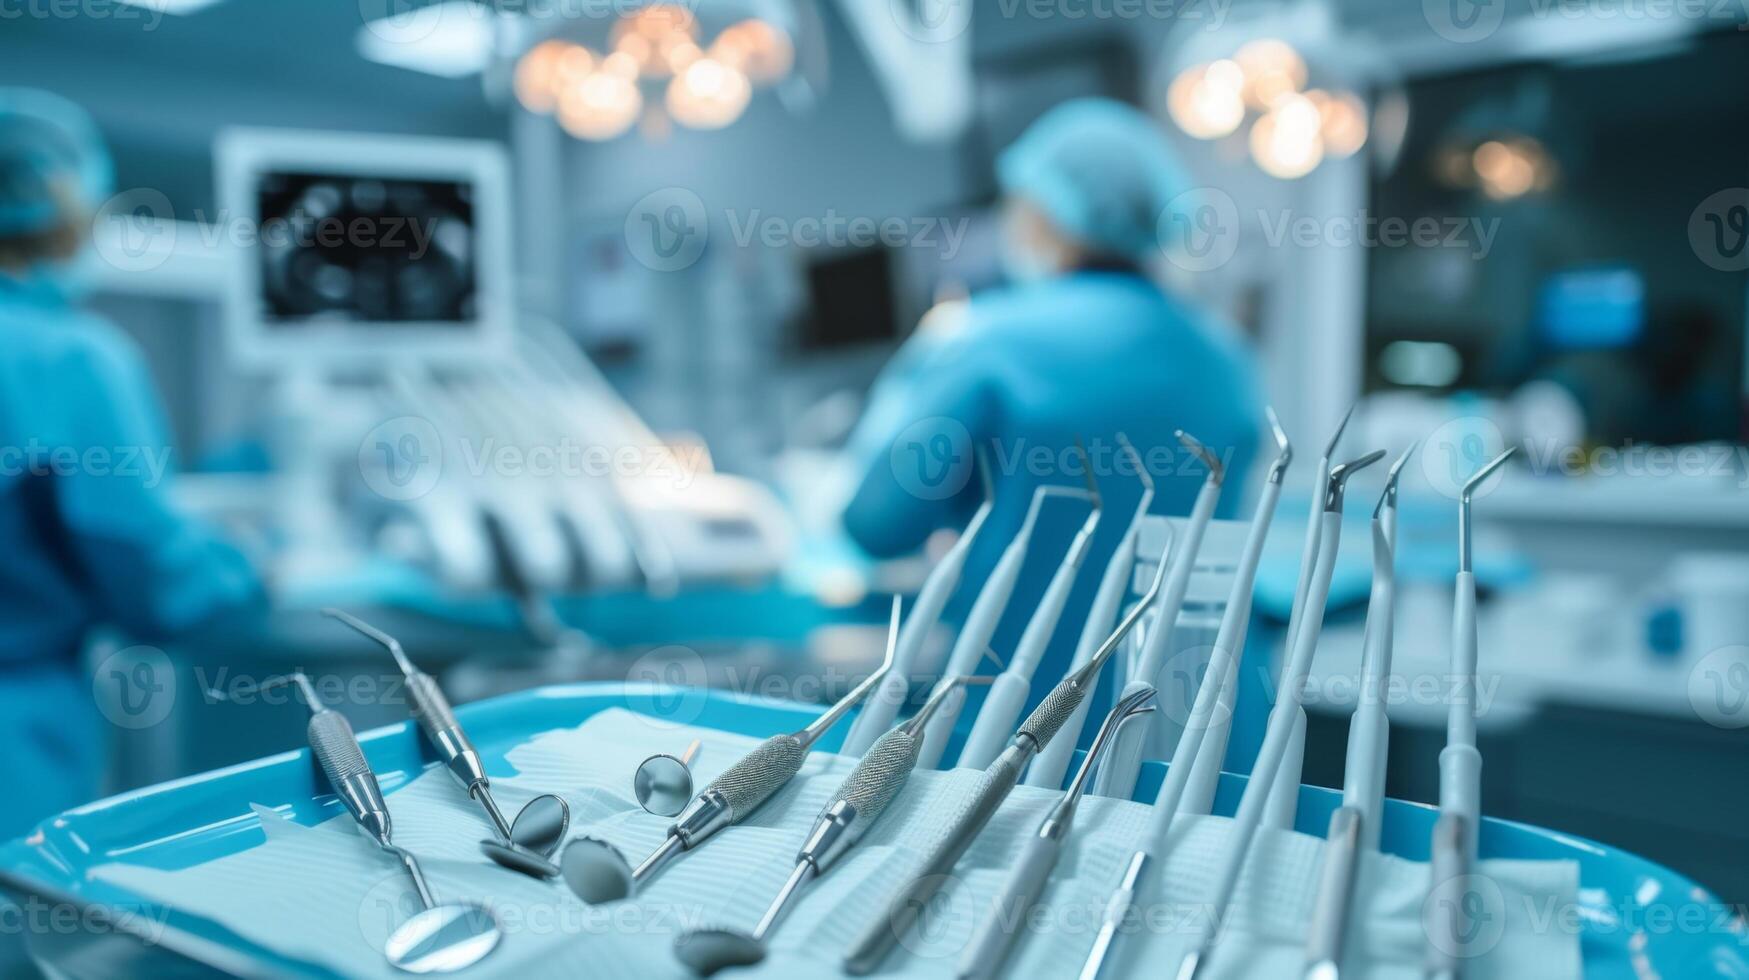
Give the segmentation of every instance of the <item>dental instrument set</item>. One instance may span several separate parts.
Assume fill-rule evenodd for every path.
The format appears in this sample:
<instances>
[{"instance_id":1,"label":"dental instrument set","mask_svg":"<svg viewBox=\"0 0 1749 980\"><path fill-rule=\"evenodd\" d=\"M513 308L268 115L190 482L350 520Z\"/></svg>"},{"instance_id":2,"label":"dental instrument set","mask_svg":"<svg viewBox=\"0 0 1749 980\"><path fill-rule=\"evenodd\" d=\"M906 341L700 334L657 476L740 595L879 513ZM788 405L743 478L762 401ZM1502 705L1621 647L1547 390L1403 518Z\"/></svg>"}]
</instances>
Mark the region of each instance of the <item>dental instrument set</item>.
<instances>
[{"instance_id":1,"label":"dental instrument set","mask_svg":"<svg viewBox=\"0 0 1749 980\"><path fill-rule=\"evenodd\" d=\"M679 813L664 842L634 868L612 844L595 837L578 837L565 846L560 863L563 878L576 895L592 905L627 898L676 857L696 847L725 828L742 821L793 778L818 740L871 692L894 667L902 601L896 596L892 606L886 651L881 665L838 702L798 732L774 735L723 772Z\"/></svg>"},{"instance_id":2,"label":"dental instrument set","mask_svg":"<svg viewBox=\"0 0 1749 980\"><path fill-rule=\"evenodd\" d=\"M1035 489L1020 528L1002 553L980 590L962 625L943 672L944 677L973 675L990 647L990 642L1008 605L1026 557L1041 508L1046 500L1053 497L1090 499L1086 489L1046 484ZM919 767L932 769L938 766L964 705L965 691L961 689L951 696L924 731L924 740L917 763Z\"/></svg>"},{"instance_id":3,"label":"dental instrument set","mask_svg":"<svg viewBox=\"0 0 1749 980\"><path fill-rule=\"evenodd\" d=\"M1346 483L1354 473L1384 456L1382 449L1331 468L1322 497L1320 547L1305 605L1306 620L1296 636L1290 656L1283 664L1276 700L1269 715L1265 736L1234 820L1233 828L1220 861L1209 903L1212 923L1222 923L1241 871L1264 818L1264 811L1279 768L1283 763L1302 706L1305 682L1316 650L1336 559ZM1190 949L1178 971L1179 980L1194 977L1218 936L1219 926L1197 925Z\"/></svg>"},{"instance_id":4,"label":"dental instrument set","mask_svg":"<svg viewBox=\"0 0 1749 980\"><path fill-rule=\"evenodd\" d=\"M1133 720L1155 710L1151 704L1157 692L1149 685L1120 697L1103 721L1069 788L1040 824L1035 833L1024 842L993 905L991 915L985 919L962 954L957 971L960 980L984 980L995 975L1012 950L1019 927L1039 899L1058 860L1093 771L1101 764L1118 731Z\"/></svg>"},{"instance_id":5,"label":"dental instrument set","mask_svg":"<svg viewBox=\"0 0 1749 980\"><path fill-rule=\"evenodd\" d=\"M1070 668L1077 669L1086 664L1116 621L1133 572L1140 529L1154 498L1154 483L1139 454L1129 440L1121 433L1116 437L1121 450L1130 460L1144 489L1128 527L1104 573L1085 619ZM1084 700L1063 726L1070 737L1055 739L1033 760L1022 780L1024 785L1059 790L1091 707L1091 701ZM1168 552L1172 547L1170 537L1165 545Z\"/></svg>"},{"instance_id":6,"label":"dental instrument set","mask_svg":"<svg viewBox=\"0 0 1749 980\"><path fill-rule=\"evenodd\" d=\"M324 706L317 690L304 673L296 672L262 682L259 692L294 683L301 692L310 715L306 731L310 749L329 784L360 829L384 851L396 858L412 880L422 910L394 929L385 942L384 955L393 967L409 973L448 973L471 967L494 950L502 938L502 929L489 907L468 903L437 903L416 856L393 843L392 819L378 781L348 720L339 712ZM229 700L223 692L209 689L208 695L220 700Z\"/></svg>"},{"instance_id":7,"label":"dental instrument set","mask_svg":"<svg viewBox=\"0 0 1749 980\"><path fill-rule=\"evenodd\" d=\"M1079 438L1076 445L1082 457L1091 509L1053 574L1006 666L996 677L976 717L958 761L960 768L982 768L988 766L1000 751L1017 721L1031 689L1033 674L1052 638L1103 515L1103 502L1093 476L1091 462Z\"/></svg>"},{"instance_id":8,"label":"dental instrument set","mask_svg":"<svg viewBox=\"0 0 1749 980\"><path fill-rule=\"evenodd\" d=\"M944 832L931 847L914 876L894 894L883 914L867 925L844 958L845 969L852 974L866 974L875 968L917 919L925 905L1013 789L1028 761L1048 744L1091 691L1104 664L1158 598L1168 564L1162 561L1148 590L1084 666L1071 670L1038 704L946 822Z\"/></svg>"},{"instance_id":9,"label":"dental instrument set","mask_svg":"<svg viewBox=\"0 0 1749 980\"><path fill-rule=\"evenodd\" d=\"M1155 686L1167 662L1171 641L1203 538L1221 494L1226 467L1200 441L1180 429L1175 434L1183 446L1201 461L1208 471L1183 530L1182 541L1175 540L1161 561L1170 560L1171 570L1150 632L1142 643L1142 653L1124 690L1124 695ZM1143 717L1119 733L1106 762L1100 769L1093 788L1096 795L1127 799L1131 795L1142 760L1146 738L1151 728L1151 718Z\"/></svg>"},{"instance_id":10,"label":"dental instrument set","mask_svg":"<svg viewBox=\"0 0 1749 980\"><path fill-rule=\"evenodd\" d=\"M1121 925L1132 906L1146 872L1167 845L1167 833L1196 771L1191 762L1198 758L1214 726L1225 684L1235 682L1250 614L1252 590L1267 535L1281 492L1284 476L1292 458L1292 447L1272 409L1265 409L1278 452L1269 469L1240 557L1210 660L1170 764L1138 846L1127 862L1122 880L1107 903L1098 933L1080 974L1081 980L1094 980L1102 974Z\"/></svg>"},{"instance_id":11,"label":"dental instrument set","mask_svg":"<svg viewBox=\"0 0 1749 980\"><path fill-rule=\"evenodd\" d=\"M942 612L961 580L969 551L994 508L994 486L985 455L979 451L977 461L985 498L961 535L931 570L919 591L900 632L894 668L872 694L851 724L840 752L845 755L860 756L892 725L909 688L911 672L922 647L939 622Z\"/></svg>"},{"instance_id":12,"label":"dental instrument set","mask_svg":"<svg viewBox=\"0 0 1749 980\"><path fill-rule=\"evenodd\" d=\"M1456 576L1450 673L1455 682L1449 699L1447 741L1439 756L1439 818L1432 834L1432 848L1426 976L1431 980L1455 980L1460 977L1473 934L1470 903L1450 897L1432 901L1432 893L1452 882L1462 883L1477 859L1480 818L1480 774L1482 762L1476 739L1476 702L1478 647L1472 544L1472 508L1475 491L1507 461L1517 447L1511 447L1480 468L1462 487L1459 503L1459 569Z\"/></svg>"},{"instance_id":13,"label":"dental instrument set","mask_svg":"<svg viewBox=\"0 0 1749 980\"><path fill-rule=\"evenodd\" d=\"M676 939L676 955L696 973L705 977L725 967L751 965L764 959L766 940L807 885L828 871L848 850L861 840L901 790L914 769L921 730L949 694L960 685L990 683L991 677L960 677L935 690L922 708L911 718L889 730L871 746L823 808L797 854L794 869L751 933L725 928L700 929L684 933Z\"/></svg>"},{"instance_id":14,"label":"dental instrument set","mask_svg":"<svg viewBox=\"0 0 1749 980\"><path fill-rule=\"evenodd\" d=\"M647 757L634 772L634 794L639 804L645 811L657 816L670 817L676 816L693 796L693 781L690 765L702 746L702 740L695 738L680 756L658 753Z\"/></svg>"},{"instance_id":15,"label":"dental instrument set","mask_svg":"<svg viewBox=\"0 0 1749 980\"><path fill-rule=\"evenodd\" d=\"M1372 521L1373 581L1363 633L1359 697L1350 724L1342 803L1331 815L1306 949L1307 980L1334 980L1338 978L1361 850L1377 852L1388 734L1383 691L1390 675L1394 593L1394 555L1398 485L1402 469L1416 448L1412 445L1391 466Z\"/></svg>"}]
</instances>

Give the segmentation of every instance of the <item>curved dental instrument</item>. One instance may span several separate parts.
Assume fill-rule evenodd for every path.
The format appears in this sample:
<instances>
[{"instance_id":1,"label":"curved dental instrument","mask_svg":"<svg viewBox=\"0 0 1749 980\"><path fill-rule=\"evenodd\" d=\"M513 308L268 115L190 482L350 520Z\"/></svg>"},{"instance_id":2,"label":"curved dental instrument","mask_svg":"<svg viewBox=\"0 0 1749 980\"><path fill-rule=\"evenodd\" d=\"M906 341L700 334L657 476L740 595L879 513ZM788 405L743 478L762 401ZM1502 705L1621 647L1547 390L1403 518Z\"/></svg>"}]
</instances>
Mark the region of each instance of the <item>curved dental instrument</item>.
<instances>
[{"instance_id":1,"label":"curved dental instrument","mask_svg":"<svg viewBox=\"0 0 1749 980\"><path fill-rule=\"evenodd\" d=\"M260 692L293 682L300 690L311 714L306 731L311 751L329 783L358 826L386 852L398 859L413 881L422 910L393 930L385 944L385 956L393 967L410 973L444 973L460 970L479 962L497 946L503 932L489 908L467 903L438 904L415 856L392 842L392 821L377 779L348 720L341 713L325 707L309 678L300 671L267 680L257 687ZM209 691L216 698L227 699L220 691Z\"/></svg>"},{"instance_id":2,"label":"curved dental instrument","mask_svg":"<svg viewBox=\"0 0 1749 980\"><path fill-rule=\"evenodd\" d=\"M693 796L693 781L690 764L702 746L702 741L695 738L679 758L661 752L645 759L634 773L634 794L642 809L654 815L668 817L676 816Z\"/></svg>"},{"instance_id":3,"label":"curved dental instrument","mask_svg":"<svg viewBox=\"0 0 1749 980\"><path fill-rule=\"evenodd\" d=\"M1332 435L1320 460L1312 485L1310 510L1294 600L1285 637L1284 652L1293 649L1306 612L1305 605L1316 555L1324 545L1319 514L1322 494L1331 461L1357 405L1352 403ZM1302 770L1307 722L1302 709L1300 716L1296 718L1291 740L1265 809L1264 825L1281 829L1291 829L1295 819Z\"/></svg>"},{"instance_id":4,"label":"curved dental instrument","mask_svg":"<svg viewBox=\"0 0 1749 980\"><path fill-rule=\"evenodd\" d=\"M1460 496L1459 523L1459 570L1456 577L1451 673L1455 681L1449 705L1447 743L1440 753L1440 815L1432 837L1431 886L1432 890L1469 873L1477 858L1480 815L1480 774L1482 762L1476 743L1476 693L1478 661L1475 584L1472 561L1472 505L1474 492L1516 451L1513 446L1482 467L1464 484ZM1471 930L1463 901L1433 902L1438 921L1428 924L1427 976L1454 979L1462 974L1462 953Z\"/></svg>"},{"instance_id":5,"label":"curved dental instrument","mask_svg":"<svg viewBox=\"0 0 1749 980\"><path fill-rule=\"evenodd\" d=\"M984 980L995 975L1013 948L1017 929L1037 902L1056 863L1091 776L1124 723L1154 710L1155 688L1147 685L1119 698L1105 718L1065 795L1047 815L1033 836L1026 840L993 904L992 914L983 922L962 954L957 973L960 980Z\"/></svg>"},{"instance_id":6,"label":"curved dental instrument","mask_svg":"<svg viewBox=\"0 0 1749 980\"><path fill-rule=\"evenodd\" d=\"M878 685L894 665L902 601L896 596L892 606L886 651L881 665L842 699L800 731L772 736L718 776L678 814L664 842L634 868L614 846L594 837L578 837L565 847L560 864L562 875L574 893L592 905L626 898L680 854L693 849L721 830L744 819L780 789L798 772L814 744Z\"/></svg>"},{"instance_id":7,"label":"curved dental instrument","mask_svg":"<svg viewBox=\"0 0 1749 980\"><path fill-rule=\"evenodd\" d=\"M1318 642L1337 553L1346 481L1357 471L1383 457L1382 449L1331 468L1323 495L1321 542L1305 609L1307 618L1296 638L1290 658L1284 663L1276 699L1268 720L1265 737L1239 806L1208 904L1214 923L1222 922L1244 864L1263 819L1265 808L1301 712L1305 683ZM1216 936L1202 926L1178 972L1179 980L1193 978Z\"/></svg>"},{"instance_id":8,"label":"curved dental instrument","mask_svg":"<svg viewBox=\"0 0 1749 980\"><path fill-rule=\"evenodd\" d=\"M1225 692L1221 682L1234 683L1249 621L1255 578L1268 532L1281 493L1284 475L1293 456L1291 445L1272 409L1265 409L1278 449L1258 502L1239 559L1211 656L1162 785L1137 848L1132 854L1120 883L1107 904L1101 926L1080 974L1081 980L1093 980L1103 972L1112 946L1133 903L1144 873L1169 844L1168 833L1175 815L1180 812L1198 769L1191 763L1203 756L1206 740L1216 728Z\"/></svg>"},{"instance_id":9,"label":"curved dental instrument","mask_svg":"<svg viewBox=\"0 0 1749 980\"><path fill-rule=\"evenodd\" d=\"M1071 669L1085 665L1118 617L1122 602L1128 591L1136 557L1136 548L1142 520L1146 517L1154 496L1154 483L1139 454L1122 433L1116 437L1120 447L1130 459L1143 486L1143 491L1131 521L1104 573L1083 625ZM1063 727L1070 737L1055 739L1030 764L1022 781L1024 785L1056 790L1061 788L1064 775L1077 745L1092 703L1084 699ZM1169 554L1172 547L1170 537L1165 545Z\"/></svg>"},{"instance_id":10,"label":"curved dental instrument","mask_svg":"<svg viewBox=\"0 0 1749 980\"><path fill-rule=\"evenodd\" d=\"M946 823L945 832L935 841L914 876L894 894L882 915L868 925L844 957L845 970L853 974L863 975L874 969L918 917L922 909L1015 786L1027 762L1048 744L1096 684L1098 675L1109 658L1158 597L1168 564L1162 562L1146 594L1140 599L1084 666L1070 671L1026 718L996 761L989 766Z\"/></svg>"},{"instance_id":11,"label":"curved dental instrument","mask_svg":"<svg viewBox=\"0 0 1749 980\"><path fill-rule=\"evenodd\" d=\"M943 671L943 677L971 675L976 672L1013 593L1042 505L1046 499L1054 496L1086 498L1087 490L1057 485L1046 485L1036 488L1020 528L1005 549L982 586L962 626ZM957 689L925 730L917 765L922 768L936 768L955 727L965 700L965 692Z\"/></svg>"},{"instance_id":12,"label":"curved dental instrument","mask_svg":"<svg viewBox=\"0 0 1749 980\"><path fill-rule=\"evenodd\" d=\"M1093 476L1091 460L1081 440L1075 440L1082 459L1092 509L1074 537L1028 621L1006 668L997 676L978 713L958 760L959 768L983 768L993 761L1007 740L1030 693L1033 674L1051 640L1102 518L1103 502Z\"/></svg>"},{"instance_id":13,"label":"curved dental instrument","mask_svg":"<svg viewBox=\"0 0 1749 980\"><path fill-rule=\"evenodd\" d=\"M1384 764L1388 729L1383 692L1390 670L1394 592L1394 547L1399 474L1416 447L1412 444L1391 466L1372 523L1373 555L1373 584L1364 628L1359 697L1351 720L1343 790L1343 805L1331 814L1306 949L1306 980L1336 980L1339 974L1361 847L1376 853L1382 807Z\"/></svg>"},{"instance_id":14,"label":"curved dental instrument","mask_svg":"<svg viewBox=\"0 0 1749 980\"><path fill-rule=\"evenodd\" d=\"M1151 630L1146 637L1136 669L1124 688L1125 696L1146 686L1152 688L1166 665L1172 637L1206 528L1210 522L1224 483L1225 468L1217 456L1183 429L1174 433L1185 448L1198 457L1208 471L1186 523L1182 544L1176 540L1169 552L1161 557L1173 565ZM1153 718L1143 717L1119 732L1105 764L1098 771L1093 790L1096 795L1127 799L1131 798Z\"/></svg>"},{"instance_id":15,"label":"curved dental instrument","mask_svg":"<svg viewBox=\"0 0 1749 980\"><path fill-rule=\"evenodd\" d=\"M866 753L823 808L798 853L792 873L750 934L727 928L691 930L676 937L676 955L696 973L704 977L726 967L751 965L764 959L766 937L775 929L804 887L823 874L866 834L901 790L915 766L920 731L950 692L962 684L989 684L991 677L959 677L936 689L916 715L885 733Z\"/></svg>"},{"instance_id":16,"label":"curved dental instrument","mask_svg":"<svg viewBox=\"0 0 1749 980\"><path fill-rule=\"evenodd\" d=\"M356 617L335 608L323 609L323 614L338 621L386 648L402 671L413 717L431 745L438 751L451 775L485 811L501 843L521 847L544 857L550 856L558 840L562 840L569 822L569 808L562 798L546 793L524 806L514 822L507 822L491 795L490 782L479 754L464 731L436 680L413 665L398 640Z\"/></svg>"},{"instance_id":17,"label":"curved dental instrument","mask_svg":"<svg viewBox=\"0 0 1749 980\"><path fill-rule=\"evenodd\" d=\"M977 453L978 468L986 496L959 538L928 574L901 629L894 669L867 701L852 723L839 753L858 758L891 726L906 696L912 671L920 650L939 621L942 612L960 582L969 550L994 508L994 485L984 453Z\"/></svg>"}]
</instances>

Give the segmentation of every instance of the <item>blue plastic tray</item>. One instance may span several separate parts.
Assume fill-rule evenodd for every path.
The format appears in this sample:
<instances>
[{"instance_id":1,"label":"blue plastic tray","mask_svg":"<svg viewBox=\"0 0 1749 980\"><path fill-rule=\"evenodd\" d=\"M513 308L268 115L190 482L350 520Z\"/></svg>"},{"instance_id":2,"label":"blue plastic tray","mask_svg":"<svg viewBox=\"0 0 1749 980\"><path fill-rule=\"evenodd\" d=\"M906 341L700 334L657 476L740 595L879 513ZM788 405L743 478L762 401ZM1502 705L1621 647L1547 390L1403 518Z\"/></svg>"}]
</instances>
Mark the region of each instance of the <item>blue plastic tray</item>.
<instances>
[{"instance_id":1,"label":"blue plastic tray","mask_svg":"<svg viewBox=\"0 0 1749 980\"><path fill-rule=\"evenodd\" d=\"M129 909L152 920L151 956L167 953L230 973L323 976L326 972L244 940L215 922L156 905L129 891L87 877L86 870L101 863L122 862L159 868L187 867L256 846L266 839L250 803L275 807L299 823L314 824L343 812L311 763L307 750L297 750L87 804L45 822L31 836L0 845L0 885L18 897ZM1582 949L1588 978L1749 976L1749 931L1708 892L1684 877L1630 854L1567 835L1511 822L1487 819L1479 842L1484 857L1576 860L1580 867ZM550 687L467 705L458 710L493 774L511 774L504 753L539 732L576 725L603 709L618 707L750 736L800 728L819 708L717 691L688 690L608 683ZM387 793L393 793L433 763L411 722L368 731L360 737ZM1424 861L1435 812L1425 805L1387 801L1382 847L1405 858ZM1321 837L1340 793L1302 786L1297 829ZM1217 801L1217 812L1230 813L1244 787L1245 777L1226 774ZM1152 799L1166 767L1149 763L1137 787L1137 799ZM832 751L847 726L841 724L820 745Z\"/></svg>"}]
</instances>

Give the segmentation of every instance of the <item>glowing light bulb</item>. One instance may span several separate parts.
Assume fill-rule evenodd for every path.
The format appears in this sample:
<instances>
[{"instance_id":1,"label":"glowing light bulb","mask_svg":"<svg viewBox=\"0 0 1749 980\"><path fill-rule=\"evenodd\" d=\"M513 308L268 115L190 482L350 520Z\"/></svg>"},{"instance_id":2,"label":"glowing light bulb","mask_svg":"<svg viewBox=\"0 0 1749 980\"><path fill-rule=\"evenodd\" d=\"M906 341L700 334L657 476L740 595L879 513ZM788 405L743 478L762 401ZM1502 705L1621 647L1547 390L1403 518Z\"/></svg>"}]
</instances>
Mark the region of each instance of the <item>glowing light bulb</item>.
<instances>
[{"instance_id":1,"label":"glowing light bulb","mask_svg":"<svg viewBox=\"0 0 1749 980\"><path fill-rule=\"evenodd\" d=\"M1304 94L1317 107L1321 118L1321 133L1326 151L1330 156L1340 158L1351 156L1363 146L1369 133L1365 106L1356 95L1348 92L1327 93L1320 90L1311 90Z\"/></svg>"},{"instance_id":2,"label":"glowing light bulb","mask_svg":"<svg viewBox=\"0 0 1749 980\"><path fill-rule=\"evenodd\" d=\"M743 72L754 83L768 84L783 78L791 71L794 61L793 43L786 32L762 20L750 19L734 24L724 29L710 45L710 57Z\"/></svg>"},{"instance_id":3,"label":"glowing light bulb","mask_svg":"<svg viewBox=\"0 0 1749 980\"><path fill-rule=\"evenodd\" d=\"M611 75L630 81L634 80L639 76L641 67L634 57L625 51L615 51L602 60L600 67L600 73Z\"/></svg>"},{"instance_id":4,"label":"glowing light bulb","mask_svg":"<svg viewBox=\"0 0 1749 980\"><path fill-rule=\"evenodd\" d=\"M1249 42L1239 48L1233 57L1245 79L1243 95L1246 102L1254 108L1266 110L1280 97L1300 91L1305 85L1307 74L1305 62L1289 44L1278 39L1265 38Z\"/></svg>"},{"instance_id":5,"label":"glowing light bulb","mask_svg":"<svg viewBox=\"0 0 1749 980\"><path fill-rule=\"evenodd\" d=\"M558 104L557 119L566 131L577 138L595 141L609 140L622 134L638 119L643 103L642 97L633 81L621 75L598 70L563 92Z\"/></svg>"},{"instance_id":6,"label":"glowing light bulb","mask_svg":"<svg viewBox=\"0 0 1749 980\"><path fill-rule=\"evenodd\" d=\"M739 118L751 99L751 84L745 74L710 57L697 59L670 82L666 95L666 104L669 112L677 122L695 129L714 129L726 126Z\"/></svg>"},{"instance_id":7,"label":"glowing light bulb","mask_svg":"<svg viewBox=\"0 0 1749 980\"><path fill-rule=\"evenodd\" d=\"M1284 179L1294 179L1309 173L1323 158L1324 148L1321 132L1321 117L1316 105L1304 95L1291 94L1280 97L1252 128L1249 141L1250 150L1259 167L1272 176Z\"/></svg>"},{"instance_id":8,"label":"glowing light bulb","mask_svg":"<svg viewBox=\"0 0 1749 980\"><path fill-rule=\"evenodd\" d=\"M525 108L534 113L550 113L557 104L561 74L561 65L574 47L562 41L547 40L531 48L517 63L514 76L514 89L518 99ZM588 51L579 48L585 58L589 58Z\"/></svg>"},{"instance_id":9,"label":"glowing light bulb","mask_svg":"<svg viewBox=\"0 0 1749 980\"><path fill-rule=\"evenodd\" d=\"M1217 62L1208 66L1194 66L1180 73L1168 88L1167 109L1174 121L1186 134L1199 139L1214 139L1231 134L1244 119L1244 105L1231 73L1237 69L1231 62Z\"/></svg>"}]
</instances>

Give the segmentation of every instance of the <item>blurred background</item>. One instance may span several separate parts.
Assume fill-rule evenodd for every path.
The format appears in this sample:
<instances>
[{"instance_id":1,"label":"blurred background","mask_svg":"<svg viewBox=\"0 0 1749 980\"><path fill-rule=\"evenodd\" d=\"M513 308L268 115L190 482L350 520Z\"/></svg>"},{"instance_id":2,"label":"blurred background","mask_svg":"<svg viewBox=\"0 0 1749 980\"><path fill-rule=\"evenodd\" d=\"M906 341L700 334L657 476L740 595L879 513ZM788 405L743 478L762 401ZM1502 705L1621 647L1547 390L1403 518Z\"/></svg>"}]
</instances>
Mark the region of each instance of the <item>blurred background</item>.
<instances>
[{"instance_id":1,"label":"blurred background","mask_svg":"<svg viewBox=\"0 0 1749 980\"><path fill-rule=\"evenodd\" d=\"M1297 451L1259 581L1230 770L1250 767L1293 593L1316 456L1353 406L1337 457L1421 445L1403 478L1395 663L1407 692L1392 703L1391 796L1436 800L1456 551L1457 486L1505 446L1521 447L1502 480L1476 501L1486 812L1594 838L1673 866L1734 901L1749 901L1743 728L1749 727L1749 72L1742 5L1572 0L1256 0L685 0L438 0L86 0L0 9L0 318L5 456L0 462L0 690L53 776L9 813L8 837L77 802L298 745L302 708L221 705L201 691L298 667L338 679L394 675L382 651L316 614L340 604L391 630L460 702L563 681L651 679L828 702L880 659L888 593L913 595L979 503L983 453L998 504L916 676L932 677L1037 484L1084 485L1080 437L1108 513L1128 515L1140 491L1114 440L1127 435L1159 486L1154 513L1185 516L1206 469L1172 437L1181 425L1230 467L1219 514L1247 518L1271 456L1261 408L1273 406ZM1372 559L1366 526L1384 474L1358 477L1309 697L1306 782L1339 786ZM1047 505L988 660L1004 663L1086 510ZM1124 522L1107 517L1034 684L1035 700L1061 673ZM405 705L360 699L347 707L359 727L402 719Z\"/></svg>"}]
</instances>

